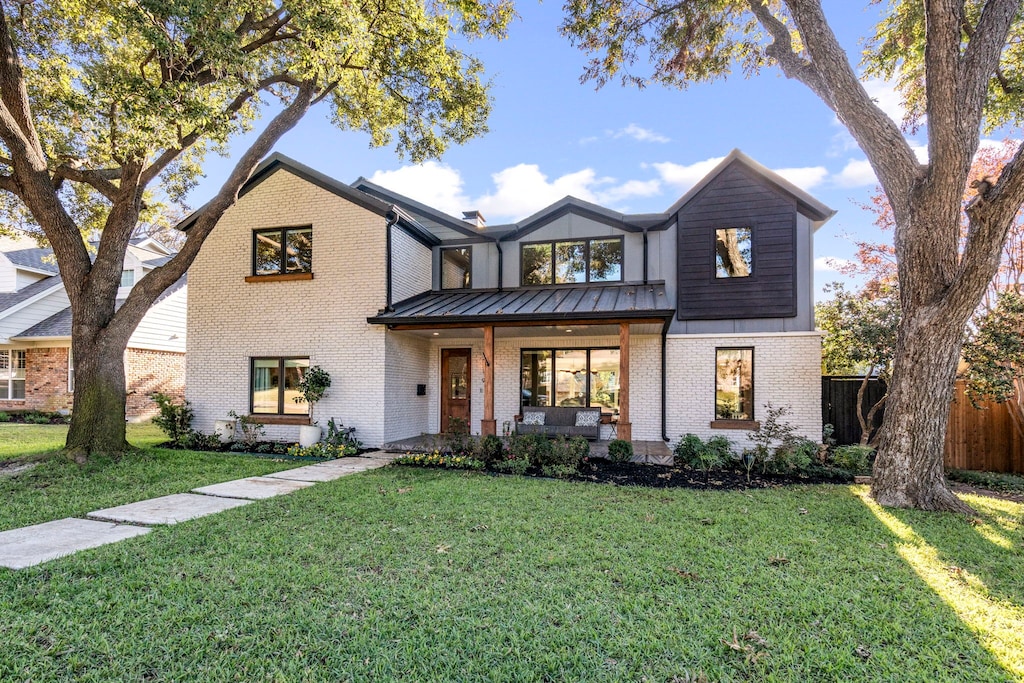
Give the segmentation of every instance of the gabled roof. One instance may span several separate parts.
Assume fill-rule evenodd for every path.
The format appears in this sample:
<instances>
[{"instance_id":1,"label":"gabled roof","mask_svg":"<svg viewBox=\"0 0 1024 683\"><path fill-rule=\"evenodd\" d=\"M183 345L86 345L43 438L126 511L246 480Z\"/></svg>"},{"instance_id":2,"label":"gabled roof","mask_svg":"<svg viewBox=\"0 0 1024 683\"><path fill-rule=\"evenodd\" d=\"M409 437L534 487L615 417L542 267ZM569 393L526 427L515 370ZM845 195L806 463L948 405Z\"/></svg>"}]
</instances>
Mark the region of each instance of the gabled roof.
<instances>
[{"instance_id":1,"label":"gabled roof","mask_svg":"<svg viewBox=\"0 0 1024 683\"><path fill-rule=\"evenodd\" d=\"M36 247L3 252L7 259L18 268L49 274L57 274L59 271L56 262L52 259L52 249Z\"/></svg>"},{"instance_id":2,"label":"gabled roof","mask_svg":"<svg viewBox=\"0 0 1024 683\"><path fill-rule=\"evenodd\" d=\"M738 149L733 149L721 162L668 209L667 214L675 214L686 205L733 163L741 164L781 191L793 197L802 213L816 221L825 222L837 212L821 202L805 191L790 182L777 173L757 162Z\"/></svg>"},{"instance_id":3,"label":"gabled roof","mask_svg":"<svg viewBox=\"0 0 1024 683\"><path fill-rule=\"evenodd\" d=\"M387 216L393 207L377 198L350 186L280 153L275 152L262 161L239 191L238 197L242 197L279 170L286 170L303 179L321 188L382 216ZM209 204L208 202L181 221L175 228L186 231Z\"/></svg>"},{"instance_id":4,"label":"gabled roof","mask_svg":"<svg viewBox=\"0 0 1024 683\"><path fill-rule=\"evenodd\" d=\"M67 307L25 330L10 337L11 341L24 341L36 339L70 338L72 321L71 307ZM165 290L153 303L151 308L164 300L179 290L187 284L187 273ZM121 299L116 302L117 309L123 304L125 300Z\"/></svg>"},{"instance_id":5,"label":"gabled roof","mask_svg":"<svg viewBox=\"0 0 1024 683\"><path fill-rule=\"evenodd\" d=\"M390 324L519 323L541 321L607 320L669 318L676 312L666 295L663 281L645 284L615 283L593 283L575 286L567 285L506 289L430 291L395 304L393 311L383 312L367 319L369 323Z\"/></svg>"}]
</instances>

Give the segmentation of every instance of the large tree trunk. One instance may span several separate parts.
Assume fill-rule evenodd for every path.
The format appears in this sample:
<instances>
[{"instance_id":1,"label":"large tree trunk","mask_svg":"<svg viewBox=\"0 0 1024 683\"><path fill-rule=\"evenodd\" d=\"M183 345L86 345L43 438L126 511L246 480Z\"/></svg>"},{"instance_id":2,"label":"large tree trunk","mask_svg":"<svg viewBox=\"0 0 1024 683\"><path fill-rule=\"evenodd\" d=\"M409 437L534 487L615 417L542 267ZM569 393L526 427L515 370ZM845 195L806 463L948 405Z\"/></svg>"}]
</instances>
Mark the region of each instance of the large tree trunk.
<instances>
[{"instance_id":1,"label":"large tree trunk","mask_svg":"<svg viewBox=\"0 0 1024 683\"><path fill-rule=\"evenodd\" d=\"M873 474L872 495L882 506L971 513L971 508L958 499L946 486L943 464L945 437L957 366L963 335L963 322L935 306L913 311L904 311L901 325L893 374L886 401L886 416L879 434L879 448Z\"/></svg>"},{"instance_id":2,"label":"large tree trunk","mask_svg":"<svg viewBox=\"0 0 1024 683\"><path fill-rule=\"evenodd\" d=\"M124 362L125 343L109 339L109 334L92 335L77 329L73 335L73 352L75 361L73 418L68 434L65 449L66 456L81 464L87 462L90 456L99 454L118 455L134 450L126 440L126 384Z\"/></svg>"}]
</instances>

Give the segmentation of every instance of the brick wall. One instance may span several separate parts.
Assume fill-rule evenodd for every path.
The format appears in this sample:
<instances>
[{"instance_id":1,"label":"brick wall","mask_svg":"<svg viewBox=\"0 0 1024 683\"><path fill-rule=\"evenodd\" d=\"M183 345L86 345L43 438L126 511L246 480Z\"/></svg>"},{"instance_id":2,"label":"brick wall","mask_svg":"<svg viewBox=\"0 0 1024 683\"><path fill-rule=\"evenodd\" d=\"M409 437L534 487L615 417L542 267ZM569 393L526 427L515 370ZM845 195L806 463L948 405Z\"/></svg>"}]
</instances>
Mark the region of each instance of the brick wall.
<instances>
[{"instance_id":1,"label":"brick wall","mask_svg":"<svg viewBox=\"0 0 1024 683\"><path fill-rule=\"evenodd\" d=\"M821 352L820 335L816 333L791 333L738 336L687 335L670 335L667 341L666 362L668 373L667 412L667 433L673 445L683 434L692 433L706 439L712 436L724 436L742 449L749 445L748 432L740 430L710 429L715 416L715 379L716 347L754 347L754 420L761 420L765 415L765 404L770 401L775 407L788 405L793 411L783 418L796 426L799 435L819 442L821 437Z\"/></svg>"},{"instance_id":2,"label":"brick wall","mask_svg":"<svg viewBox=\"0 0 1024 683\"><path fill-rule=\"evenodd\" d=\"M151 418L158 413L158 408L149 396L156 392L164 393L180 401L185 395L185 354L172 352L130 348L125 353L126 386L128 391L126 415L133 421Z\"/></svg>"},{"instance_id":3,"label":"brick wall","mask_svg":"<svg viewBox=\"0 0 1024 683\"><path fill-rule=\"evenodd\" d=\"M189 273L187 378L185 391L195 410L194 428L211 433L216 419L226 419L228 411L249 412L249 359L256 356L308 356L312 364L322 366L332 376L332 386L315 409L314 418L324 427L331 416L357 429L356 436L371 447L383 440L385 407L385 329L365 321L385 305L385 218L280 169L248 192L224 216L203 246ZM278 282L245 282L251 271L252 229L311 223L313 227L313 280ZM267 425L268 438L295 441L299 431L297 426Z\"/></svg>"}]
</instances>

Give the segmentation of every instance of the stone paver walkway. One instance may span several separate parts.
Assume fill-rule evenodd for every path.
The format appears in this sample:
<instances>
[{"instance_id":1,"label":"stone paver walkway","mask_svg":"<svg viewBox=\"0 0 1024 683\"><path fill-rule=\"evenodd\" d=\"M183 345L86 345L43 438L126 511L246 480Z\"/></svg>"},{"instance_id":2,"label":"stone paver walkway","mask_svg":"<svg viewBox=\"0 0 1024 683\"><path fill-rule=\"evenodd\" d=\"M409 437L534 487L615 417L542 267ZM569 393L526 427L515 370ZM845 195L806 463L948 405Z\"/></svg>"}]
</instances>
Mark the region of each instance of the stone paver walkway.
<instances>
[{"instance_id":1,"label":"stone paver walkway","mask_svg":"<svg viewBox=\"0 0 1024 683\"><path fill-rule=\"evenodd\" d=\"M88 519L69 518L0 533L0 567L22 569L83 550L93 548L148 533L153 525L170 525L252 503L254 501L286 494L347 475L385 466L398 456L378 451L358 456L305 466L260 477L246 478L198 488L191 493L175 494L87 513Z\"/></svg>"}]
</instances>

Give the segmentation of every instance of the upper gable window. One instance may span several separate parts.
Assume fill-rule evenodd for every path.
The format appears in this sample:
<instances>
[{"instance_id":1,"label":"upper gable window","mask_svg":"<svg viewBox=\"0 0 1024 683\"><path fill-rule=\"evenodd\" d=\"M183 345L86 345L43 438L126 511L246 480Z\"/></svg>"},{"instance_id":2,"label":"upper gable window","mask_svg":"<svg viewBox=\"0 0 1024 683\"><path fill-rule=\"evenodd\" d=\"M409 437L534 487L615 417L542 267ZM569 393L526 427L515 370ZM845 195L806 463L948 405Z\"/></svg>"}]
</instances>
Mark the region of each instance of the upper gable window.
<instances>
[{"instance_id":1,"label":"upper gable window","mask_svg":"<svg viewBox=\"0 0 1024 683\"><path fill-rule=\"evenodd\" d=\"M440 281L441 289L461 289L471 287L472 252L470 247L461 247L457 248L446 248L441 250L441 274Z\"/></svg>"},{"instance_id":2,"label":"upper gable window","mask_svg":"<svg viewBox=\"0 0 1024 683\"><path fill-rule=\"evenodd\" d=\"M253 257L253 275L282 275L312 272L312 228L309 226L254 230Z\"/></svg>"},{"instance_id":3,"label":"upper gable window","mask_svg":"<svg viewBox=\"0 0 1024 683\"><path fill-rule=\"evenodd\" d=\"M715 239L715 254L716 278L722 278L748 277L753 273L752 250L752 228L728 228L716 230Z\"/></svg>"},{"instance_id":4,"label":"upper gable window","mask_svg":"<svg viewBox=\"0 0 1024 683\"><path fill-rule=\"evenodd\" d=\"M592 282L611 282L622 281L623 239L618 237L583 240L570 240L523 244L521 251L521 281L523 286L532 285L565 284Z\"/></svg>"}]
</instances>

